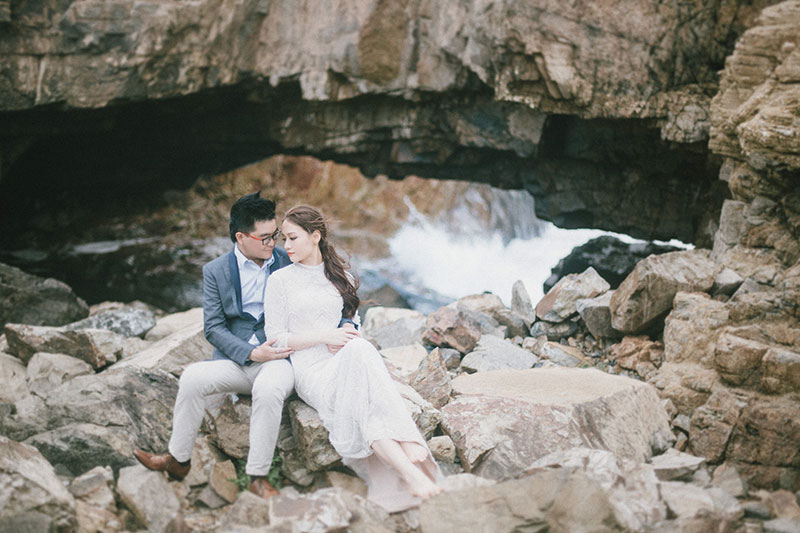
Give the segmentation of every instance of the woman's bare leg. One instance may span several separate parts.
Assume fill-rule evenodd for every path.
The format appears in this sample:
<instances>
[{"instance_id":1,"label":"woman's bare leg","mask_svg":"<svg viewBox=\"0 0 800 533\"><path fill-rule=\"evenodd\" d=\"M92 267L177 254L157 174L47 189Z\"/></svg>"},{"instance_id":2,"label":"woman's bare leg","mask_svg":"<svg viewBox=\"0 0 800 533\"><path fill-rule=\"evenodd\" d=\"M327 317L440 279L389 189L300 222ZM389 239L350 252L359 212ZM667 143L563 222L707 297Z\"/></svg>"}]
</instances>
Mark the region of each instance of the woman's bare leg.
<instances>
[{"instance_id":1,"label":"woman's bare leg","mask_svg":"<svg viewBox=\"0 0 800 533\"><path fill-rule=\"evenodd\" d=\"M397 441L386 439L374 441L371 446L379 458L396 471L407 484L412 495L416 496L422 499L427 499L441 492L442 488L437 486L418 466L412 463L405 451Z\"/></svg>"},{"instance_id":2,"label":"woman's bare leg","mask_svg":"<svg viewBox=\"0 0 800 533\"><path fill-rule=\"evenodd\" d=\"M419 467L427 476L431 481L436 482L437 467L431 458L427 448L416 442L401 441L399 444L410 461Z\"/></svg>"}]
</instances>

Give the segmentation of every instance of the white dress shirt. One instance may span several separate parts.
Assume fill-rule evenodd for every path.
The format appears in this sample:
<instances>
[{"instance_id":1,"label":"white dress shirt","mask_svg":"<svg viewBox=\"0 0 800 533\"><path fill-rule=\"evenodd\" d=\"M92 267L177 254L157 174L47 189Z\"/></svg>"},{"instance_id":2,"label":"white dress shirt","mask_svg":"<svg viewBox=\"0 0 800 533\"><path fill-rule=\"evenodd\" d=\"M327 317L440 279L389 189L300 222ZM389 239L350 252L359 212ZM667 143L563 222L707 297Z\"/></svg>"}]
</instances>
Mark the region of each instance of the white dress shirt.
<instances>
[{"instance_id":1,"label":"white dress shirt","mask_svg":"<svg viewBox=\"0 0 800 533\"><path fill-rule=\"evenodd\" d=\"M274 261L274 256L264 262L260 268L257 263L245 257L239 249L237 244L234 251L237 260L241 285L242 303L243 311L250 314L257 319L263 314L264 293L269 272L269 267ZM249 340L250 344L256 345L260 344L255 334Z\"/></svg>"}]
</instances>

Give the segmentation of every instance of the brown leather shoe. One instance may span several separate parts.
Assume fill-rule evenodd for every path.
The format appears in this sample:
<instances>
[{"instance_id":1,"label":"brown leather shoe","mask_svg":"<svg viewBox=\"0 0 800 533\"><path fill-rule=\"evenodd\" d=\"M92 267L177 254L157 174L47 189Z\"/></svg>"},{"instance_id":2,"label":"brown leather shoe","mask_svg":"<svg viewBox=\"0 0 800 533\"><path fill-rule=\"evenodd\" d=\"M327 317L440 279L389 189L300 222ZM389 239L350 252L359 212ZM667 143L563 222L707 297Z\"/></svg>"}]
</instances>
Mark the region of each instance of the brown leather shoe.
<instances>
[{"instance_id":1,"label":"brown leather shoe","mask_svg":"<svg viewBox=\"0 0 800 533\"><path fill-rule=\"evenodd\" d=\"M170 454L152 454L136 449L134 454L141 464L151 470L158 471L164 471L174 480L180 481L188 474L191 464L182 465Z\"/></svg>"},{"instance_id":2,"label":"brown leather shoe","mask_svg":"<svg viewBox=\"0 0 800 533\"><path fill-rule=\"evenodd\" d=\"M264 499L268 499L273 496L279 494L278 490L273 487L265 478L258 477L252 481L249 487L249 491Z\"/></svg>"}]
</instances>

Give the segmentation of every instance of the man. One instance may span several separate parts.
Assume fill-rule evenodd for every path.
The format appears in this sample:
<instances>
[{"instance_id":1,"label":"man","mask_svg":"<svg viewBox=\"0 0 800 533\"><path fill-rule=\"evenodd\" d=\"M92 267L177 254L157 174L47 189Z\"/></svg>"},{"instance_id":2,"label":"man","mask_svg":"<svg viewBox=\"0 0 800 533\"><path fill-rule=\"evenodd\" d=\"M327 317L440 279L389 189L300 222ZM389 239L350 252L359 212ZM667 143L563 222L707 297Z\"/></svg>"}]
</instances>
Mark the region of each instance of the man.
<instances>
[{"instance_id":1,"label":"man","mask_svg":"<svg viewBox=\"0 0 800 533\"><path fill-rule=\"evenodd\" d=\"M213 360L195 363L187 367L181 376L173 417L173 428L168 454L155 455L137 449L134 453L137 459L149 469L167 472L173 479L182 480L189 471L193 445L204 415L207 395L229 392L252 395L248 458L245 472L251 477L250 491L264 498L278 493L267 481L279 430L283 403L292 392L294 379L291 365L287 358L292 351L287 348L273 348L274 340L265 341L263 310L264 292L269 274L291 263L285 251L275 247L280 234L276 219L274 202L260 197L260 191L242 197L231 207L229 230L235 249L203 266L204 300L204 331L206 339L214 346Z\"/></svg>"}]
</instances>

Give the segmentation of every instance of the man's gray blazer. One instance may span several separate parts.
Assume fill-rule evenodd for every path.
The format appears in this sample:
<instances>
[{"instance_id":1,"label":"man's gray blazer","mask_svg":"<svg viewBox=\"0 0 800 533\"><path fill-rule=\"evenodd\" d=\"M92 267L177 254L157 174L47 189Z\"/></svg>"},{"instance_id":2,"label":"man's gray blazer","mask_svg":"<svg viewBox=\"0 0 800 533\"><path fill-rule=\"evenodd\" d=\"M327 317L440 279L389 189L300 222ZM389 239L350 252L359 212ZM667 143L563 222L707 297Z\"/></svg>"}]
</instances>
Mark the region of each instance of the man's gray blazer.
<instances>
[{"instance_id":1,"label":"man's gray blazer","mask_svg":"<svg viewBox=\"0 0 800 533\"><path fill-rule=\"evenodd\" d=\"M254 347L248 341L255 333L260 342L265 341L263 312L259 318L243 311L239 269L234 250L207 263L203 268L203 285L204 333L207 340L214 346L213 359L229 359L241 365L246 365L252 362L247 358ZM269 267L270 273L292 263L285 251L276 247L273 251L274 262Z\"/></svg>"}]
</instances>

